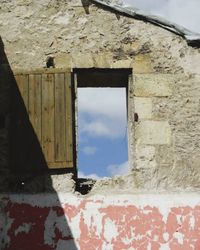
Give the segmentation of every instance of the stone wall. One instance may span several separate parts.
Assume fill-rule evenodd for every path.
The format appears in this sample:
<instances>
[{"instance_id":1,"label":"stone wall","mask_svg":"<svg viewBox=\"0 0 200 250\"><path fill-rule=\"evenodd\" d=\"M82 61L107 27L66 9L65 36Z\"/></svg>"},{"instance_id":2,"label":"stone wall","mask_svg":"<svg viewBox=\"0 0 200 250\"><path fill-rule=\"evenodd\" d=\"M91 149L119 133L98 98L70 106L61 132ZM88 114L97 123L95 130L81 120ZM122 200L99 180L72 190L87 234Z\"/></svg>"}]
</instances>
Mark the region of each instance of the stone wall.
<instances>
[{"instance_id":1,"label":"stone wall","mask_svg":"<svg viewBox=\"0 0 200 250\"><path fill-rule=\"evenodd\" d=\"M5 118L5 127L0 126L0 246L2 250L18 249L22 250L81 249L104 249L108 250L121 249L200 249L199 220L199 204L200 152L200 50L189 47L182 38L159 27L114 13L95 5L83 6L85 0L41 0L2 0L0 8L0 58L0 119ZM7 74L10 66L10 75L14 71L34 70L46 67L46 61L49 56L54 58L56 68L128 68L134 70L129 82L128 122L129 126L130 173L126 176L117 176L97 181L88 195L84 197L75 191L77 184L72 178L72 174L48 174L28 176L22 174L15 176L9 172L8 126L10 119L10 88ZM139 118L134 121L135 113ZM197 192L185 192L189 190Z\"/></svg>"},{"instance_id":2,"label":"stone wall","mask_svg":"<svg viewBox=\"0 0 200 250\"><path fill-rule=\"evenodd\" d=\"M133 190L154 189L189 189L194 190L199 189L200 168L200 140L199 125L200 115L199 111L200 81L200 72L199 68L200 58L200 50L189 47L184 39L163 29L144 22L116 14L95 5L83 6L82 1L55 1L45 0L25 1L21 0L11 1L5 0L1 3L0 16L0 34L4 44L5 52L12 70L28 70L46 67L46 59L50 56L54 57L56 68L129 68L133 69L133 76L131 97L128 105L133 109L129 115L131 144L132 155L130 175L123 177L116 177L111 180L102 180L95 185L94 190L104 192L109 186L115 189ZM134 112L138 114L138 122L134 122Z\"/></svg>"}]
</instances>

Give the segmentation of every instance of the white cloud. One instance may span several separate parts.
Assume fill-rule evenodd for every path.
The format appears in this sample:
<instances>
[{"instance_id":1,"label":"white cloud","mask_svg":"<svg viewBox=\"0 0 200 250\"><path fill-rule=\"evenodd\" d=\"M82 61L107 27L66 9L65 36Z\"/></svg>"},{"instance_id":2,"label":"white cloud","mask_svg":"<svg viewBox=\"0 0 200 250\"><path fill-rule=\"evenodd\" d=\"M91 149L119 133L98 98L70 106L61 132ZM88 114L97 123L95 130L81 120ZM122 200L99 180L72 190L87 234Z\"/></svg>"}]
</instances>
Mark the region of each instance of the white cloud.
<instances>
[{"instance_id":1,"label":"white cloud","mask_svg":"<svg viewBox=\"0 0 200 250\"><path fill-rule=\"evenodd\" d=\"M87 175L80 171L79 173L78 171L78 177L81 178L89 179L93 179L98 180L103 178L101 177L99 177L99 176L95 174L91 174Z\"/></svg>"},{"instance_id":2,"label":"white cloud","mask_svg":"<svg viewBox=\"0 0 200 250\"><path fill-rule=\"evenodd\" d=\"M82 127L81 131L84 132L88 133L88 135L93 136L110 136L110 132L108 127L105 125L107 124L105 124L100 121L94 120L93 122L87 123L86 123L84 127Z\"/></svg>"},{"instance_id":3,"label":"white cloud","mask_svg":"<svg viewBox=\"0 0 200 250\"><path fill-rule=\"evenodd\" d=\"M121 175L121 176L123 175L127 175L129 172L129 165L127 160L126 162L125 162L121 164L117 164L109 165L107 168L107 172L108 172L110 176Z\"/></svg>"},{"instance_id":4,"label":"white cloud","mask_svg":"<svg viewBox=\"0 0 200 250\"><path fill-rule=\"evenodd\" d=\"M78 91L78 102L79 112L97 116L101 115L112 118L113 119L118 119L125 118L126 116L126 104L126 95L125 88L79 88Z\"/></svg>"},{"instance_id":5,"label":"white cloud","mask_svg":"<svg viewBox=\"0 0 200 250\"><path fill-rule=\"evenodd\" d=\"M126 175L128 174L130 170L129 165L127 160L126 162L124 162L120 164L114 164L110 165L106 168L107 170L108 175L106 176L109 177L115 176L117 175L121 176ZM81 178L92 179L99 180L105 178L107 177L101 177L94 173L86 175L87 174L83 174L85 173L81 171L78 172L78 177Z\"/></svg>"},{"instance_id":6,"label":"white cloud","mask_svg":"<svg viewBox=\"0 0 200 250\"><path fill-rule=\"evenodd\" d=\"M79 125L79 138L83 134L92 137L97 137L101 136L109 138L115 138L124 137L126 134L127 119L126 116L126 94L125 89L113 88L79 88L78 91Z\"/></svg>"},{"instance_id":7,"label":"white cloud","mask_svg":"<svg viewBox=\"0 0 200 250\"><path fill-rule=\"evenodd\" d=\"M90 137L103 137L112 139L125 137L126 133L126 122L122 120L123 121L118 121L107 118L107 119L103 118L96 119L94 118L91 122L83 121L82 119L82 125L80 122L80 136L83 134L85 134Z\"/></svg>"},{"instance_id":8,"label":"white cloud","mask_svg":"<svg viewBox=\"0 0 200 250\"><path fill-rule=\"evenodd\" d=\"M82 148L81 147L81 151L86 155L94 155L96 153L97 149L98 148L90 146L86 146Z\"/></svg>"}]
</instances>

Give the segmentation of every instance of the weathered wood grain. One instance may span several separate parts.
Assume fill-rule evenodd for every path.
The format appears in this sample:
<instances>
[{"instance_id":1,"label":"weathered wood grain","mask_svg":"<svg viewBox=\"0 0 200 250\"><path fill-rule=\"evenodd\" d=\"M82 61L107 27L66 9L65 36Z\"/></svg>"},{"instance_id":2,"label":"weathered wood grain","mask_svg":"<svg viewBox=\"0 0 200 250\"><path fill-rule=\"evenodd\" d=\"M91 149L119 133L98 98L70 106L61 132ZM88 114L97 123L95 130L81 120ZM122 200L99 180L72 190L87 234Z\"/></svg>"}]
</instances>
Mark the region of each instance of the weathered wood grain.
<instances>
[{"instance_id":1,"label":"weathered wood grain","mask_svg":"<svg viewBox=\"0 0 200 250\"><path fill-rule=\"evenodd\" d=\"M42 112L41 108L42 100L41 88L42 84L42 76L40 75L36 75L30 74L29 77L29 117L32 125L39 141L41 142L42 128Z\"/></svg>"},{"instance_id":2,"label":"weathered wood grain","mask_svg":"<svg viewBox=\"0 0 200 250\"><path fill-rule=\"evenodd\" d=\"M74 166L73 161L73 132L72 109L71 71L49 70L46 69L42 71L24 72L15 75L15 78L19 94L17 98L22 102L17 101L16 103L21 104L15 106L16 112L16 121L18 125L15 130L16 135L14 139L19 140L22 138L18 145L22 145L15 153L17 166L24 161L25 166L28 162L28 155L30 154L29 158L33 159L34 155L31 156L31 152L27 153L29 148L38 154L39 150L43 156L48 168L56 169L61 168L71 168ZM44 165L44 160L38 160L39 164ZM32 139L27 139L32 133ZM38 143L38 150L34 148ZM27 151L25 156L23 151Z\"/></svg>"},{"instance_id":3,"label":"weathered wood grain","mask_svg":"<svg viewBox=\"0 0 200 250\"><path fill-rule=\"evenodd\" d=\"M60 73L61 74L55 74L55 161L65 161L67 160L66 155L66 115L65 96L66 96L65 89L65 75Z\"/></svg>"},{"instance_id":4,"label":"weathered wood grain","mask_svg":"<svg viewBox=\"0 0 200 250\"><path fill-rule=\"evenodd\" d=\"M72 98L71 81L71 74L69 73L65 73L65 83L66 101L66 131L67 149L67 155L68 167L72 167L74 165L70 163L74 162L73 161L73 134L72 117Z\"/></svg>"},{"instance_id":5,"label":"weathered wood grain","mask_svg":"<svg viewBox=\"0 0 200 250\"><path fill-rule=\"evenodd\" d=\"M54 75L52 74L43 74L42 77L42 146L45 157L47 162L54 162L55 157L54 144L55 143L54 136L55 119L54 114L55 109L54 100Z\"/></svg>"}]
</instances>

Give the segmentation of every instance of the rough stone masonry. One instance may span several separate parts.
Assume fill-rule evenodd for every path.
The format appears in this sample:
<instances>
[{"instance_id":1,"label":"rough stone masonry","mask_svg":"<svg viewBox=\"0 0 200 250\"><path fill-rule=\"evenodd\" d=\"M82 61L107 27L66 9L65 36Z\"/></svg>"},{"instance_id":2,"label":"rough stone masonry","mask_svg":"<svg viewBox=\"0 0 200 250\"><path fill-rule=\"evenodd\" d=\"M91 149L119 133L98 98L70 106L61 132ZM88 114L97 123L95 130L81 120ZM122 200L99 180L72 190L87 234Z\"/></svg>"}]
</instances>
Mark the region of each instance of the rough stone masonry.
<instances>
[{"instance_id":1,"label":"rough stone masonry","mask_svg":"<svg viewBox=\"0 0 200 250\"><path fill-rule=\"evenodd\" d=\"M200 49L189 47L183 38L154 25L118 14L96 5L83 6L83 1L17 0L13 1L2 0L0 8L0 35L3 42L5 52L12 70L32 70L45 67L47 58L54 57L56 68L129 68L133 71L129 102L132 111L129 115L130 173L126 176L116 176L111 179L101 180L95 184L90 194L84 197L74 192L74 182L69 175L40 176L27 183L26 196L14 188L13 193L9 192L9 180L17 180L6 170L7 162L7 132L4 128L0 130L1 185L0 240L1 249L18 249L22 250L41 249L68 249L95 249L200 249L199 223L200 213L198 194L200 187ZM134 122L134 113L138 113L138 122ZM4 96L4 86L1 90L0 99ZM32 233L38 231L38 238ZM2 68L5 63L0 60Z\"/></svg>"}]
</instances>

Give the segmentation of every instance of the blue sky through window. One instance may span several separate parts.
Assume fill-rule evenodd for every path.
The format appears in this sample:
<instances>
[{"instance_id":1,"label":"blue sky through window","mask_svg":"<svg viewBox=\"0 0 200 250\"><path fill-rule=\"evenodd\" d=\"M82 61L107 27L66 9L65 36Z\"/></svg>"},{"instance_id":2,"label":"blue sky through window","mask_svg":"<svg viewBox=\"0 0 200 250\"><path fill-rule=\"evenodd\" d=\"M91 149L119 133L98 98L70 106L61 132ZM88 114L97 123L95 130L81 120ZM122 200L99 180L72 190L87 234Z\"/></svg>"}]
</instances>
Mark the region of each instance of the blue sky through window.
<instances>
[{"instance_id":1,"label":"blue sky through window","mask_svg":"<svg viewBox=\"0 0 200 250\"><path fill-rule=\"evenodd\" d=\"M78 163L79 177L91 177L95 178L104 177L110 177L119 174L124 174L128 172L128 153L127 132L126 89L124 88L78 88Z\"/></svg>"}]
</instances>

